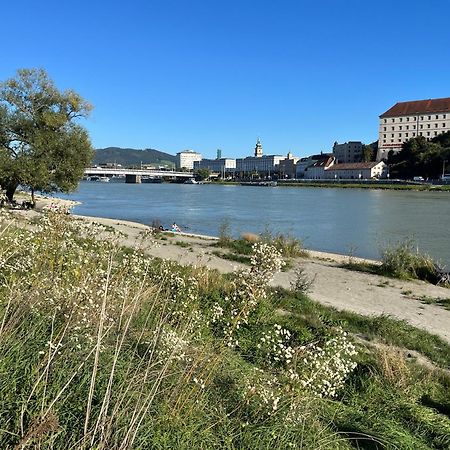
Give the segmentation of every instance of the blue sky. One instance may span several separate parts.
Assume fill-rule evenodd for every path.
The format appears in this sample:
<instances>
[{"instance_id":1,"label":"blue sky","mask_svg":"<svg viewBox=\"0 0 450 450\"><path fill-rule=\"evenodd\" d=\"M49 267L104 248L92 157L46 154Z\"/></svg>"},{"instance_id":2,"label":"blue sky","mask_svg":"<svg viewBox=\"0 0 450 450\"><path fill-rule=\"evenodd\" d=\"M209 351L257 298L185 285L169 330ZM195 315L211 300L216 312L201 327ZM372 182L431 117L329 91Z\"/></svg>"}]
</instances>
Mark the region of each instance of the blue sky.
<instances>
[{"instance_id":1,"label":"blue sky","mask_svg":"<svg viewBox=\"0 0 450 450\"><path fill-rule=\"evenodd\" d=\"M218 147L224 156L236 157L250 154L259 135L266 154L284 154L291 150L297 157L330 150L334 141L361 140L368 143L377 139L378 115L398 101L450 96L450 1L359 1L353 0L319 1L177 0L81 1L73 2L24 0L2 4L0 81L14 76L16 69L26 67L43 67L60 89L73 88L94 105L93 115L85 123L95 147L116 146L138 148L154 148L172 153L188 148L200 151L206 157L214 157Z\"/></svg>"}]
</instances>

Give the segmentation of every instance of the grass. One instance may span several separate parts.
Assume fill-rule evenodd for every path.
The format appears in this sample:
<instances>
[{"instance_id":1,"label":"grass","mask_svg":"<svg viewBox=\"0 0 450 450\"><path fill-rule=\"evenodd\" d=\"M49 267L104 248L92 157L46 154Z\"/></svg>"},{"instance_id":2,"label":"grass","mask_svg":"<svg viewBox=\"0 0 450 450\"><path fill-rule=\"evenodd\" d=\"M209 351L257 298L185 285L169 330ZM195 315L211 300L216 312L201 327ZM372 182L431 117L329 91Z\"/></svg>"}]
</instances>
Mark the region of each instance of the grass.
<instances>
[{"instance_id":1,"label":"grass","mask_svg":"<svg viewBox=\"0 0 450 450\"><path fill-rule=\"evenodd\" d=\"M412 241L408 239L387 247L381 251L381 264L366 262L358 262L350 257L348 262L339 266L346 269L363 272L388 277L405 280L416 279L425 281L435 284L438 282L438 278L436 264L430 256L420 253Z\"/></svg>"},{"instance_id":2,"label":"grass","mask_svg":"<svg viewBox=\"0 0 450 450\"><path fill-rule=\"evenodd\" d=\"M450 447L450 378L447 371L450 359L450 346L439 338L389 317L367 317L340 311L314 303L300 290L271 289L261 283L259 268L224 276L201 267L183 267L171 262L148 257L138 250L120 247L113 238L98 239L107 232L99 226L85 226L64 216L48 215L29 230L20 229L3 216L0 229L0 399L0 448L83 449L97 448L308 449L444 449ZM336 358L344 365L351 360L358 365L347 373L335 396L319 397L310 386L302 386L293 375L319 383L328 378L333 384L339 372L327 374ZM344 357L344 346L316 369L321 375L316 381L306 375L311 368L305 355L320 362L320 349L337 339L339 326L350 334L345 339L357 346L357 355ZM430 361L428 367L396 353L397 348L418 352ZM284 359L287 346L295 352L292 361Z\"/></svg>"},{"instance_id":3,"label":"grass","mask_svg":"<svg viewBox=\"0 0 450 450\"><path fill-rule=\"evenodd\" d=\"M219 240L211 246L222 248L228 250L228 252L213 251L213 254L224 259L249 264L254 242L263 242L272 245L282 254L285 259L285 265L282 271L286 271L294 266L290 258L303 257L307 257L308 253L303 247L302 243L299 239L283 234L275 234L268 230L259 235L248 233L243 234L241 238L237 239L233 239L229 234L229 226L225 223L220 226Z\"/></svg>"},{"instance_id":4,"label":"grass","mask_svg":"<svg viewBox=\"0 0 450 450\"><path fill-rule=\"evenodd\" d=\"M416 299L420 301L425 304L434 305L436 305L444 308L445 309L450 311L450 298L434 297L425 296L421 296L419 297L413 297Z\"/></svg>"}]
</instances>

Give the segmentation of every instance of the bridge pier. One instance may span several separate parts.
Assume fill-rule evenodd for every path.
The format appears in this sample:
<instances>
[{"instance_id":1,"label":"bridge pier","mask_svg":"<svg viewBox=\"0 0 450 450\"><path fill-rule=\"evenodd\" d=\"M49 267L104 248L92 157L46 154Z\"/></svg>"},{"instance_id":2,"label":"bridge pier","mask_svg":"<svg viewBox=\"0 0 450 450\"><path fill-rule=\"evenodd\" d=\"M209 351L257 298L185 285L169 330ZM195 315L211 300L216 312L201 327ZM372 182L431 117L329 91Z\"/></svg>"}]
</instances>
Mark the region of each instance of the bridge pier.
<instances>
[{"instance_id":1,"label":"bridge pier","mask_svg":"<svg viewBox=\"0 0 450 450\"><path fill-rule=\"evenodd\" d=\"M140 184L141 182L141 175L126 174L125 181L125 183L134 184Z\"/></svg>"}]
</instances>

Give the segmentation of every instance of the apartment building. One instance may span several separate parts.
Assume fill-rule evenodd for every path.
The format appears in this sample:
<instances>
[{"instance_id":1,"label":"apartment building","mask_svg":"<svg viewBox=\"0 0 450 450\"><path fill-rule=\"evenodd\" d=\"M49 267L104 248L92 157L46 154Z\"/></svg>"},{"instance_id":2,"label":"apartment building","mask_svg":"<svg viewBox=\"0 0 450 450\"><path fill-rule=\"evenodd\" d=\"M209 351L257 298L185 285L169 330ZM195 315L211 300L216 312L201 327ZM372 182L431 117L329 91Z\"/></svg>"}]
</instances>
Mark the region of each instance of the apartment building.
<instances>
[{"instance_id":1,"label":"apartment building","mask_svg":"<svg viewBox=\"0 0 450 450\"><path fill-rule=\"evenodd\" d=\"M176 155L176 168L178 169L182 169L184 168L189 170L193 170L195 161L201 161L203 156L199 153L191 150L186 150L184 151L178 152Z\"/></svg>"},{"instance_id":2,"label":"apartment building","mask_svg":"<svg viewBox=\"0 0 450 450\"><path fill-rule=\"evenodd\" d=\"M387 158L389 151L397 152L401 150L403 143L414 137L423 136L429 140L440 134L445 132L450 131L450 98L446 98L401 102L397 103L383 114L379 116L379 144L377 158L377 162Z\"/></svg>"},{"instance_id":3,"label":"apartment building","mask_svg":"<svg viewBox=\"0 0 450 450\"><path fill-rule=\"evenodd\" d=\"M363 158L363 146L362 142L358 141L350 141L342 144L335 142L333 146L333 155L339 163L354 163L361 162Z\"/></svg>"}]
</instances>

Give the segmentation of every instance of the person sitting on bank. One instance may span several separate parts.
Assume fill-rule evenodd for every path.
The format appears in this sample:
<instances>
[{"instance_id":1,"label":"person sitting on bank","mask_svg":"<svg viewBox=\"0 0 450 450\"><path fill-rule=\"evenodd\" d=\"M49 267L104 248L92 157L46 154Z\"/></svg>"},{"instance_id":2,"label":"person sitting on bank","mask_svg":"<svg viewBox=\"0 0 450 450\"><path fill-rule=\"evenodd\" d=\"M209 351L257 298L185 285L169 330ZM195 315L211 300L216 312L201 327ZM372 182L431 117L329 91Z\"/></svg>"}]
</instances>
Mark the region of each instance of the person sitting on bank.
<instances>
[{"instance_id":1,"label":"person sitting on bank","mask_svg":"<svg viewBox=\"0 0 450 450\"><path fill-rule=\"evenodd\" d=\"M181 230L175 222L172 225L172 227L171 231L174 232L181 232Z\"/></svg>"}]
</instances>

